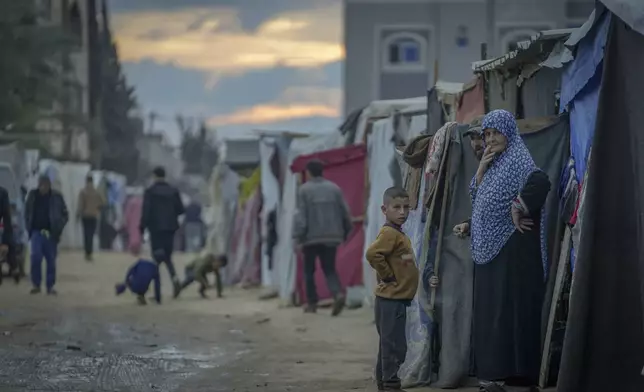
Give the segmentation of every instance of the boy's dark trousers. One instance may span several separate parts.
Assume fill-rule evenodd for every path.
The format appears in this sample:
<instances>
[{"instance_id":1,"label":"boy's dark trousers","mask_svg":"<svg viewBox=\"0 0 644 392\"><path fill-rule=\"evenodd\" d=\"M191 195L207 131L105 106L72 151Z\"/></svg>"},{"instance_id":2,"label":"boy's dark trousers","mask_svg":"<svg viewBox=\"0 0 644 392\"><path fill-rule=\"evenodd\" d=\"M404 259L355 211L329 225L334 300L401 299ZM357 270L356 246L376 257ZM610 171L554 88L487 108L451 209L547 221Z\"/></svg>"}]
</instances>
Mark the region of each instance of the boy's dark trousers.
<instances>
[{"instance_id":1,"label":"boy's dark trousers","mask_svg":"<svg viewBox=\"0 0 644 392\"><path fill-rule=\"evenodd\" d=\"M307 302L308 306L317 306L318 298L315 280L316 259L319 258L321 266L325 276L329 290L336 300L342 293L341 283L335 267L337 246L318 244L313 245L306 245L303 247L304 261L304 269L306 290Z\"/></svg>"},{"instance_id":2,"label":"boy's dark trousers","mask_svg":"<svg viewBox=\"0 0 644 392\"><path fill-rule=\"evenodd\" d=\"M405 331L406 323L406 309L409 301L387 299L376 296L375 303L375 317L376 325L379 336L379 349L376 370L376 379L378 383L379 389L397 389L401 388L401 381L398 375L398 371L405 360L407 349L407 344Z\"/></svg>"}]
</instances>

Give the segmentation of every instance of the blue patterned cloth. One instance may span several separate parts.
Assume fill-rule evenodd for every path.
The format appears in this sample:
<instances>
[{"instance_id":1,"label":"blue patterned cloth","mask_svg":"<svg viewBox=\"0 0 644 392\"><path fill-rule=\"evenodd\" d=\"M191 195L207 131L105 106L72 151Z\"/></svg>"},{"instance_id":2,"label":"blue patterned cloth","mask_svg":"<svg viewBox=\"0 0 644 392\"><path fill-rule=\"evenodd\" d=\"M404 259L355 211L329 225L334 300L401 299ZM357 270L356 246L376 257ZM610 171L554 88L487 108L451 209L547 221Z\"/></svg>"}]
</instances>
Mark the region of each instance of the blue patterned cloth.
<instances>
[{"instance_id":1,"label":"blue patterned cloth","mask_svg":"<svg viewBox=\"0 0 644 392\"><path fill-rule=\"evenodd\" d=\"M470 186L470 193L472 200L471 245L473 261L478 264L487 264L495 258L514 232L515 227L512 221L511 212L512 203L526 183L530 175L538 169L518 132L516 120L510 112L503 110L494 110L487 114L484 119L482 125L483 130L493 128L503 134L507 139L507 148L496 157L484 175L481 183L476 187L476 175L472 180ZM542 248L545 244L543 237L544 231L542 229ZM541 228L545 228L545 222L542 218ZM542 250L542 258L547 254Z\"/></svg>"}]
</instances>

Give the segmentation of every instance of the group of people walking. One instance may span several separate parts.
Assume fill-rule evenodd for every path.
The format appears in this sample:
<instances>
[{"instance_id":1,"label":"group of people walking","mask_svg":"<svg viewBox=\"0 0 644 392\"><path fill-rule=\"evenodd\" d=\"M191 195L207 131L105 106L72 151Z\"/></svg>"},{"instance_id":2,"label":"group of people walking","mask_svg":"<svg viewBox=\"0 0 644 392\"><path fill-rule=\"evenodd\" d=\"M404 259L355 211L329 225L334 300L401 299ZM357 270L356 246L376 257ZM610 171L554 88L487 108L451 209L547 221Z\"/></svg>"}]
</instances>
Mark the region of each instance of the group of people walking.
<instances>
[{"instance_id":1,"label":"group of people walking","mask_svg":"<svg viewBox=\"0 0 644 392\"><path fill-rule=\"evenodd\" d=\"M200 282L200 293L204 298L207 285L206 274L214 272L217 278L218 296L221 296L221 284L218 270L228 262L224 256L201 255L188 266L183 283L178 277L172 259L175 235L179 227L178 219L185 211L179 190L166 181L165 171L161 166L153 170L153 184L145 190L139 230L142 236L146 230L149 234L154 269L139 268L130 270L125 283L131 283L136 271L140 272L139 282L130 287L134 291L139 291L144 285L146 291L153 280L158 278L158 266L165 263L173 283L173 296L178 296L180 292L194 281ZM43 174L38 181L38 187L28 192L26 199L24 214L24 226L29 237L30 253L30 276L32 285L31 294L40 294L43 290L42 261L46 261L44 289L48 295L56 295L56 277L58 246L63 232L69 220L69 212L62 194L53 188L49 177ZM87 175L85 187L79 192L76 218L82 223L84 251L87 262L92 260L94 238L102 210L106 203L105 197L95 188L93 176ZM18 276L18 266L14 265L12 254L16 245L13 221L22 219L22 217L12 217L11 204L7 191L0 187L0 219L2 223L2 237L0 245L0 257L8 260L12 274ZM148 280L146 285L139 283Z\"/></svg>"}]
</instances>

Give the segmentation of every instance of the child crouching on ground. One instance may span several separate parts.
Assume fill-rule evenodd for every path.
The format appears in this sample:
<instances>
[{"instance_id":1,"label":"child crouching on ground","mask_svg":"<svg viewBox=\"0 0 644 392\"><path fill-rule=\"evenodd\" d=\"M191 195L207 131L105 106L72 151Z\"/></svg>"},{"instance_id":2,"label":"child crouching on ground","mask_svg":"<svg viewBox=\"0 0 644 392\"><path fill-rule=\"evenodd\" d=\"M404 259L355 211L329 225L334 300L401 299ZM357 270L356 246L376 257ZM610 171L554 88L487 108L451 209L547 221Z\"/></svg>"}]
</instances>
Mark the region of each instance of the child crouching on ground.
<instances>
[{"instance_id":1,"label":"child crouching on ground","mask_svg":"<svg viewBox=\"0 0 644 392\"><path fill-rule=\"evenodd\" d=\"M126 275L125 282L116 285L116 294L121 295L128 288L137 296L137 300L140 305L146 305L147 303L145 296L149 288L150 283L154 280L154 292L156 303L161 304L160 279L158 265L152 261L143 259L139 259L135 264L130 267Z\"/></svg>"},{"instance_id":2,"label":"child crouching on ground","mask_svg":"<svg viewBox=\"0 0 644 392\"><path fill-rule=\"evenodd\" d=\"M227 266L227 257L223 255L216 256L210 253L206 253L196 258L185 267L185 279L176 293L174 298L177 298L183 290L196 281L200 284L199 293L202 298L208 298L205 292L209 286L207 276L210 273L214 273L217 293L217 298L222 298L222 286L220 272L220 268Z\"/></svg>"},{"instance_id":3,"label":"child crouching on ground","mask_svg":"<svg viewBox=\"0 0 644 392\"><path fill-rule=\"evenodd\" d=\"M378 284L375 290L375 313L376 325L379 336L379 350L376 368L376 377L379 391L402 391L398 372L405 359L407 348L405 332L406 322L406 309L411 303L417 291L419 276L419 272L415 262L414 252L410 239L402 232L402 226L407 219L410 208L410 201L407 193L403 188L393 187L386 190L383 196L382 211L386 218L386 223L380 230L376 239L367 249L366 258L377 274Z\"/></svg>"}]
</instances>

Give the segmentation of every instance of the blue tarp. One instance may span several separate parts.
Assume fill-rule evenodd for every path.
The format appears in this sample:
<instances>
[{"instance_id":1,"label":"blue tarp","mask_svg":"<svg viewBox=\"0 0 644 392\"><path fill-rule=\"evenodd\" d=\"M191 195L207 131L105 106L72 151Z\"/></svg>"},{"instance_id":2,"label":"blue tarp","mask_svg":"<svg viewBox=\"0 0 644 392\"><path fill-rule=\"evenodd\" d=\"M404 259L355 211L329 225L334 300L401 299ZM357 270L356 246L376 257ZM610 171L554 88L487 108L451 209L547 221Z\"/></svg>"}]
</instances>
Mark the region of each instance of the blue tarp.
<instances>
[{"instance_id":1,"label":"blue tarp","mask_svg":"<svg viewBox=\"0 0 644 392\"><path fill-rule=\"evenodd\" d=\"M602 74L602 64L611 16L609 12L604 12L592 30L578 44L574 61L563 71L560 103L561 111L569 110L570 114L570 136L571 154L575 161L575 166L578 182L582 179L585 172L588 155L594 133Z\"/></svg>"}]
</instances>

